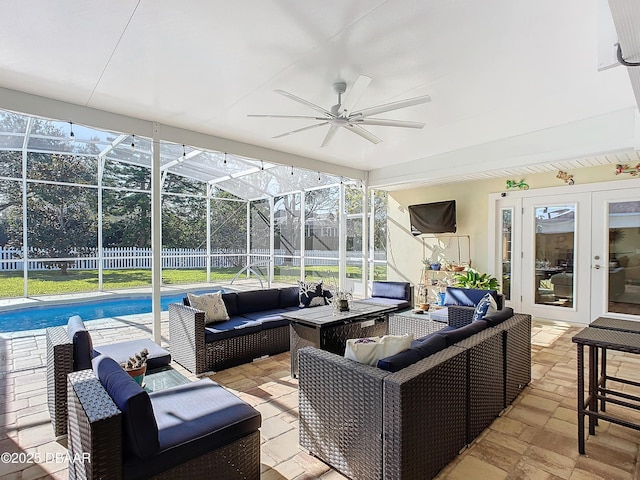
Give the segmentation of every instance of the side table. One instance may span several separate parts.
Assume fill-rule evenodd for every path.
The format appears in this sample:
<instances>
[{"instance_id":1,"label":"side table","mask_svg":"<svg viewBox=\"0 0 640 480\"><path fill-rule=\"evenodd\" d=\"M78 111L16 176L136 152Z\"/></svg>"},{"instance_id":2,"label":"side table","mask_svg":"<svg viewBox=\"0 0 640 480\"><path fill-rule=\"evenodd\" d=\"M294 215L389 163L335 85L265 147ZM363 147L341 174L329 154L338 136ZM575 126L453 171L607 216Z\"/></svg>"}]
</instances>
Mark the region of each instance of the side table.
<instances>
[{"instance_id":1,"label":"side table","mask_svg":"<svg viewBox=\"0 0 640 480\"><path fill-rule=\"evenodd\" d=\"M640 334L601 328L587 327L573 337L572 341L577 344L578 403L578 449L580 454L585 454L585 415L589 417L589 435L595 435L595 427L600 419L640 431L640 425L629 421L606 414L606 404L610 403L634 410L640 410L640 397L617 391L607 386L608 381L618 382L627 385L640 387L640 383L629 380L607 375L606 368L606 356L607 350L613 350L636 354L640 354ZM588 395L585 399L584 378L584 345L589 346L589 368ZM597 361L600 355L601 362Z\"/></svg>"}]
</instances>

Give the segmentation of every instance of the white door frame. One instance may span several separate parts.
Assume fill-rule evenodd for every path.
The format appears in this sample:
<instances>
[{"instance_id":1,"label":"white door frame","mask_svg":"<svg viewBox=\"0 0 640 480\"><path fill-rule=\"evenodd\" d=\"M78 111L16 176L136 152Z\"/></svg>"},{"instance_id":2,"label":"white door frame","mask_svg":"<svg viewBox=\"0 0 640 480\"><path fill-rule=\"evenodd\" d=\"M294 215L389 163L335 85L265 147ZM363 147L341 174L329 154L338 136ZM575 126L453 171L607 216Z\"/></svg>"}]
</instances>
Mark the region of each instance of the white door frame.
<instances>
[{"instance_id":1,"label":"white door frame","mask_svg":"<svg viewBox=\"0 0 640 480\"><path fill-rule=\"evenodd\" d=\"M640 178L629 178L623 181L609 181L580 185L567 185L536 189L499 192L488 195L488 265L493 268L492 274L496 276L500 275L501 269L501 255L500 242L497 236L498 229L500 225L500 211L507 206L514 206L513 233L513 260L511 288L511 300L505 303L518 311L532 313L524 310L528 308L522 303L523 293L523 266L521 262L523 254L522 246L523 232L522 205L525 198L560 196L566 195L569 200L571 195L588 194L594 194L598 192L610 192L614 199L624 199L622 193L640 189ZM586 311L581 312L583 320L578 323L589 323L596 318L605 314L606 309L601 301L598 305L590 293L594 291L602 291L602 286L596 288L590 280L589 285L589 294L592 299ZM579 260L583 269L588 267L590 279L593 265L591 261L594 254L591 250L596 248L589 247L588 261ZM606 226L601 217L594 217L591 230L604 232ZM535 314L543 318L545 316Z\"/></svg>"}]
</instances>

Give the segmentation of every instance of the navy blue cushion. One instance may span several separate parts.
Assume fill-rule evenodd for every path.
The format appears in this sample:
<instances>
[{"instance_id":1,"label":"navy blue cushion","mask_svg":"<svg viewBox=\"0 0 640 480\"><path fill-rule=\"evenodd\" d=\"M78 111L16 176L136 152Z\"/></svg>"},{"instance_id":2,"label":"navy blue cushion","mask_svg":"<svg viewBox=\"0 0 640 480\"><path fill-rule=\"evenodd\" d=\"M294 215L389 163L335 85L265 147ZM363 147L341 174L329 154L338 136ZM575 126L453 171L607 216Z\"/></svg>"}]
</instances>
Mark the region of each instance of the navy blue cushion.
<instances>
[{"instance_id":1,"label":"navy blue cushion","mask_svg":"<svg viewBox=\"0 0 640 480\"><path fill-rule=\"evenodd\" d=\"M421 358L425 358L438 352L446 348L447 346L446 340L444 336L436 334L439 332L436 332L435 334L427 336L424 340L414 347L414 350L419 354Z\"/></svg>"},{"instance_id":2,"label":"navy blue cushion","mask_svg":"<svg viewBox=\"0 0 640 480\"><path fill-rule=\"evenodd\" d=\"M226 309L227 313L230 317L238 315L237 302L237 294L233 292L228 293L223 293L222 298L225 304Z\"/></svg>"},{"instance_id":3,"label":"navy blue cushion","mask_svg":"<svg viewBox=\"0 0 640 480\"><path fill-rule=\"evenodd\" d=\"M475 307L482 299L487 292L491 293L497 303L498 296L496 290L490 290L472 289L452 287L447 287L445 295L444 304L445 306L454 305Z\"/></svg>"},{"instance_id":4,"label":"navy blue cushion","mask_svg":"<svg viewBox=\"0 0 640 480\"><path fill-rule=\"evenodd\" d=\"M383 358L378 360L377 367L383 370L391 372L396 372L404 368L421 360L422 358L418 352L413 347L391 356Z\"/></svg>"},{"instance_id":5,"label":"navy blue cushion","mask_svg":"<svg viewBox=\"0 0 640 480\"><path fill-rule=\"evenodd\" d=\"M169 352L161 347L150 339L142 339L123 342L119 342L106 345L97 346L95 353L97 355L102 354L112 358L119 364L125 362L131 356L146 348L149 353L147 360L147 370L151 370L167 366L171 361L171 356Z\"/></svg>"},{"instance_id":6,"label":"navy blue cushion","mask_svg":"<svg viewBox=\"0 0 640 480\"><path fill-rule=\"evenodd\" d=\"M260 322L239 316L231 317L229 321L222 322L214 324L205 328L205 342L210 342L258 332L262 330L262 326Z\"/></svg>"},{"instance_id":7,"label":"navy blue cushion","mask_svg":"<svg viewBox=\"0 0 640 480\"><path fill-rule=\"evenodd\" d=\"M476 306L472 317L472 321L482 320L486 314L491 304L491 294L487 292Z\"/></svg>"},{"instance_id":8,"label":"navy blue cushion","mask_svg":"<svg viewBox=\"0 0 640 480\"><path fill-rule=\"evenodd\" d=\"M510 307L506 307L501 310L485 315L483 320L486 321L489 326L495 326L501 323L510 318L514 315L514 310Z\"/></svg>"},{"instance_id":9,"label":"navy blue cushion","mask_svg":"<svg viewBox=\"0 0 640 480\"><path fill-rule=\"evenodd\" d=\"M431 320L440 322L444 323L448 323L448 310L445 306L445 308L435 309L429 311L429 315L431 319Z\"/></svg>"},{"instance_id":10,"label":"navy blue cushion","mask_svg":"<svg viewBox=\"0 0 640 480\"><path fill-rule=\"evenodd\" d=\"M274 328L282 326L289 326L289 320L283 318L281 314L285 311L281 309L273 309L271 310L266 310L258 312L248 313L244 315L244 317L258 322L262 324L262 330L267 329Z\"/></svg>"},{"instance_id":11,"label":"navy blue cushion","mask_svg":"<svg viewBox=\"0 0 640 480\"><path fill-rule=\"evenodd\" d=\"M299 287L295 286L290 287L280 288L279 308L298 307L299 303Z\"/></svg>"},{"instance_id":12,"label":"navy blue cushion","mask_svg":"<svg viewBox=\"0 0 640 480\"><path fill-rule=\"evenodd\" d=\"M450 346L463 340L480 331L485 329L488 325L486 321L482 320L479 320L459 328L446 331L435 332L439 335L443 336L447 342L447 346Z\"/></svg>"},{"instance_id":13,"label":"navy blue cushion","mask_svg":"<svg viewBox=\"0 0 640 480\"><path fill-rule=\"evenodd\" d=\"M84 324L80 316L76 315L69 318L67 325L67 334L73 345L73 370L75 371L93 368L92 367L93 349L91 337Z\"/></svg>"},{"instance_id":14,"label":"navy blue cushion","mask_svg":"<svg viewBox=\"0 0 640 480\"><path fill-rule=\"evenodd\" d=\"M261 416L259 412L233 394L209 379L204 379L192 383L152 393L150 397L157 418L160 442L160 452L152 459L144 461L132 459L123 465L124 478L133 479L145 479L166 471L189 460L202 455L254 432L261 426ZM215 478L215 471L210 475Z\"/></svg>"},{"instance_id":15,"label":"navy blue cushion","mask_svg":"<svg viewBox=\"0 0 640 480\"><path fill-rule=\"evenodd\" d=\"M372 287L372 297L379 297L409 301L410 299L410 284L407 282L379 281L374 281Z\"/></svg>"},{"instance_id":16,"label":"navy blue cushion","mask_svg":"<svg viewBox=\"0 0 640 480\"><path fill-rule=\"evenodd\" d=\"M122 367L112 359L103 355L94 358L93 365L94 371L104 388L122 413L123 437L123 445L126 451L144 459L152 457L159 451L160 447L158 436L158 428L148 393L142 389Z\"/></svg>"},{"instance_id":17,"label":"navy blue cushion","mask_svg":"<svg viewBox=\"0 0 640 480\"><path fill-rule=\"evenodd\" d=\"M409 349L379 360L377 366L380 369L392 372L396 372L406 367L440 351L446 348L447 345L445 337L438 334L442 331L453 330L453 327L445 327L445 329L432 333L420 339L413 341Z\"/></svg>"},{"instance_id":18,"label":"navy blue cushion","mask_svg":"<svg viewBox=\"0 0 640 480\"><path fill-rule=\"evenodd\" d=\"M255 312L277 308L278 308L279 304L280 291L277 289L267 289L263 290L256 290L237 293L237 313L240 315L251 312Z\"/></svg>"}]
</instances>

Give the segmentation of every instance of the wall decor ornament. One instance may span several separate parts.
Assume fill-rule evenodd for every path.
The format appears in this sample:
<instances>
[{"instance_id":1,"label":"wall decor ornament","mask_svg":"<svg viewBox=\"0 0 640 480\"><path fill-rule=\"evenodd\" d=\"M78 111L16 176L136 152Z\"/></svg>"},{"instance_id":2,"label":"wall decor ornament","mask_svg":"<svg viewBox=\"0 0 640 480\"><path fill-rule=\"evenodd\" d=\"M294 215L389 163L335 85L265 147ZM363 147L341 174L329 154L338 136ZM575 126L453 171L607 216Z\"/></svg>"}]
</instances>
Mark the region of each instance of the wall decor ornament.
<instances>
[{"instance_id":1,"label":"wall decor ornament","mask_svg":"<svg viewBox=\"0 0 640 480\"><path fill-rule=\"evenodd\" d=\"M628 173L633 176L637 176L640 171L640 163L638 163L635 167L631 167L627 164L617 164L616 167L615 171L615 175L618 175L624 173Z\"/></svg>"},{"instance_id":2,"label":"wall decor ornament","mask_svg":"<svg viewBox=\"0 0 640 480\"><path fill-rule=\"evenodd\" d=\"M563 180L566 184L570 185L574 185L573 175L569 174L566 172L559 170L557 176L556 174L556 178Z\"/></svg>"},{"instance_id":3,"label":"wall decor ornament","mask_svg":"<svg viewBox=\"0 0 640 480\"><path fill-rule=\"evenodd\" d=\"M507 180L506 183L506 188L509 189L513 189L515 188L527 190L529 189L529 185L524 182L524 178L519 181L511 180Z\"/></svg>"}]
</instances>

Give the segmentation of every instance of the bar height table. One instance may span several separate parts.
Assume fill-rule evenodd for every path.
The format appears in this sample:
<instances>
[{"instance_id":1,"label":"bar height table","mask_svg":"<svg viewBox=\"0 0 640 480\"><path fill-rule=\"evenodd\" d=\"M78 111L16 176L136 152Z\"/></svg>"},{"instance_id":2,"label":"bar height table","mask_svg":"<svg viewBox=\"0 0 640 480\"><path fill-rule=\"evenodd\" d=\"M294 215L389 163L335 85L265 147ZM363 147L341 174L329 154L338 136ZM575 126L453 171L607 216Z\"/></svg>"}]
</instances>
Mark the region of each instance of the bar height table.
<instances>
[{"instance_id":1,"label":"bar height table","mask_svg":"<svg viewBox=\"0 0 640 480\"><path fill-rule=\"evenodd\" d=\"M589 435L595 435L595 428L599 418L604 420L633 429L640 430L640 425L629 421L606 414L606 404L610 403L640 411L640 397L617 391L607 387L607 381L613 381L628 385L640 387L640 383L629 380L607 375L606 368L606 356L607 350L612 350L636 354L640 354L640 334L601 328L587 327L573 337L572 341L577 344L578 403L578 447L580 455L585 453L585 439L584 435L585 421L585 415L589 417ZM584 345L589 347L589 376L587 397L585 400L584 377ZM597 405L600 400L600 409ZM600 355L601 361L597 362Z\"/></svg>"}]
</instances>

